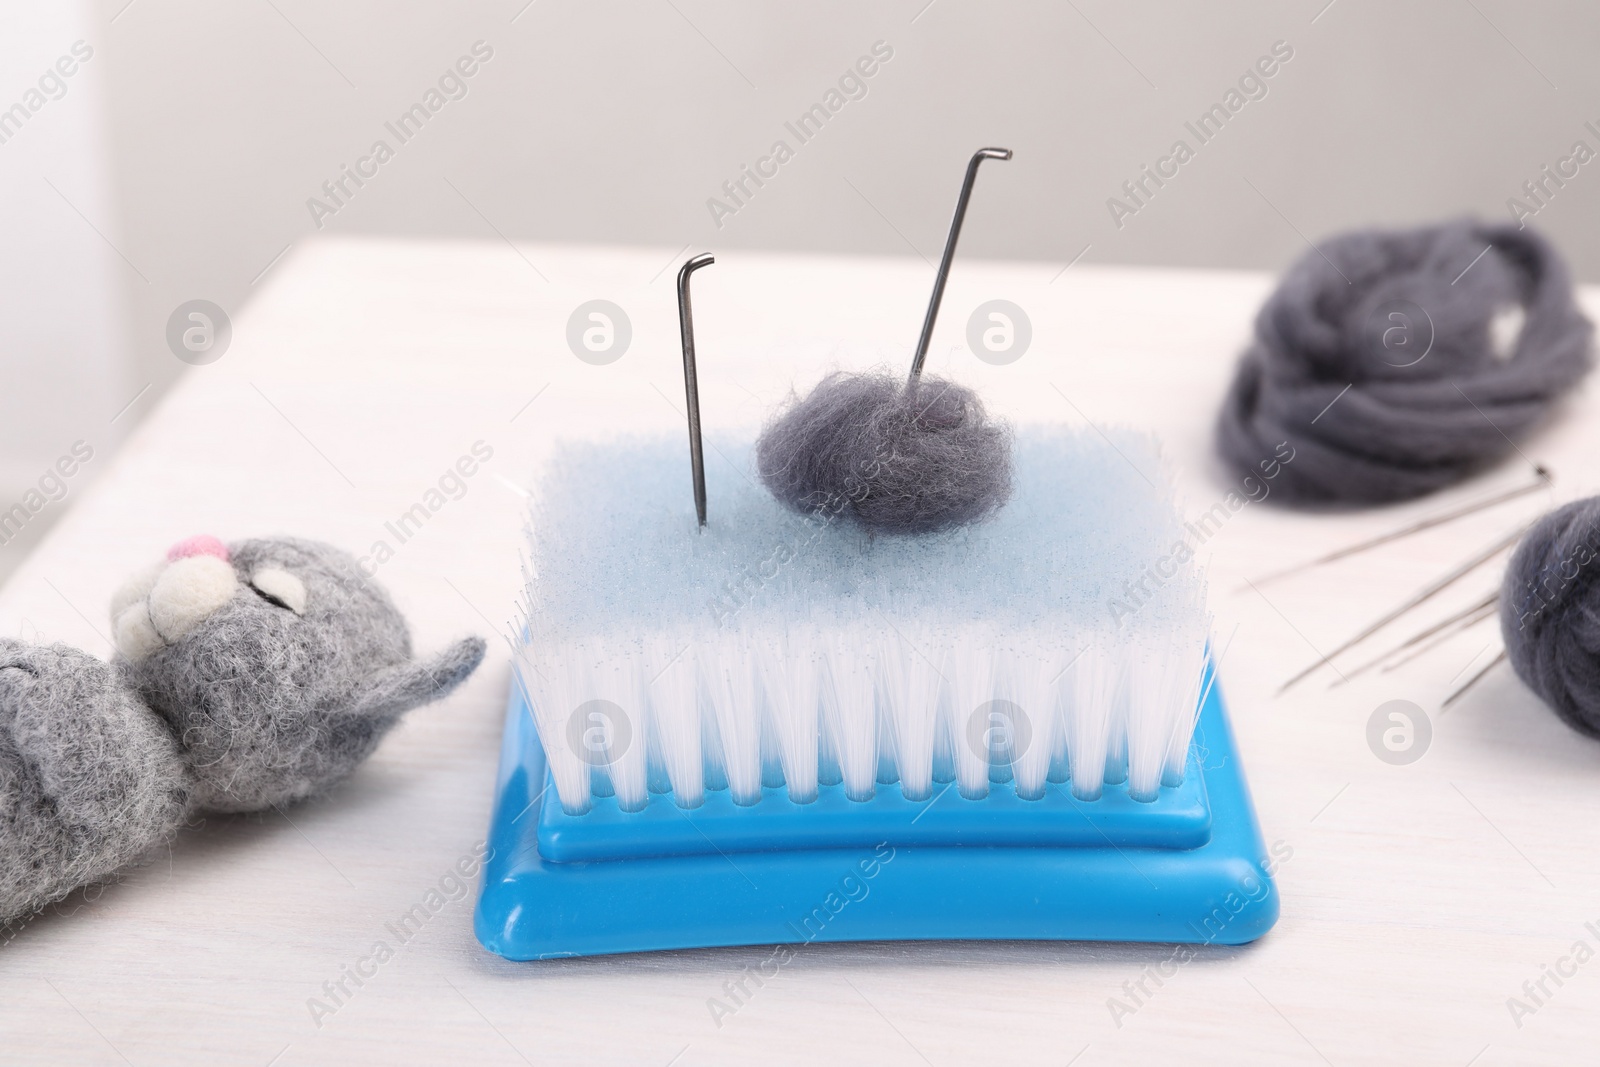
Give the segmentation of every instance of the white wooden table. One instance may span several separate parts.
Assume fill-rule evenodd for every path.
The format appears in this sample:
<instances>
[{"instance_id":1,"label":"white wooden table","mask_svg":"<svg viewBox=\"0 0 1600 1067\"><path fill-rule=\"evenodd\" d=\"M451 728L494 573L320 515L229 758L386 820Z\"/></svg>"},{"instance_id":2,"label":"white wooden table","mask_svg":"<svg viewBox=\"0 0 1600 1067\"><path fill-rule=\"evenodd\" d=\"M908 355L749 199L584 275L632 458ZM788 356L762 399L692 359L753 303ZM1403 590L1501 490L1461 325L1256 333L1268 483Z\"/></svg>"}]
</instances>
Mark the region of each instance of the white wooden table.
<instances>
[{"instance_id":1,"label":"white wooden table","mask_svg":"<svg viewBox=\"0 0 1600 1067\"><path fill-rule=\"evenodd\" d=\"M1555 492L1254 593L1241 581L1526 476L1521 459L1439 499L1381 512L1317 519L1251 503L1207 543L1224 683L1266 838L1293 850L1279 875L1284 915L1274 931L1252 947L1206 949L1119 1023L1107 1003L1173 951L1170 946L1031 943L814 945L719 1027L706 1005L767 947L512 965L481 950L471 934L472 895L447 904L331 1014L315 1020L308 1002L343 975L484 838L510 663L501 636L516 583L522 489L556 436L682 425L672 251L371 240L309 244L274 270L220 362L190 371L0 594L0 633L66 641L109 656L105 604L118 581L184 535L300 533L364 551L479 440L494 456L378 573L412 618L423 650L470 630L492 635L489 661L453 700L415 712L347 784L289 815L211 819L116 885L72 899L0 946L0 1061L9 1063L253 1064L608 1062L637 1064L1073 1062L1499 1064L1592 1059L1600 962L1586 963L1518 1026L1506 1004L1581 939L1600 949L1600 854L1600 747L1571 733L1502 667L1443 715L1442 696L1498 648L1493 626L1479 627L1404 669L1328 690L1329 671L1278 697L1287 676L1457 561L1552 503L1600 490L1600 410L1587 390L1524 452L1556 470ZM1187 512L1198 515L1229 489L1208 448L1213 411L1270 277L1238 274L957 262L929 367L979 386L995 410L1017 419L1130 424L1158 432L1177 471ZM805 385L829 367L907 361L932 274L922 261L729 254L695 278L704 416L712 428L755 426L798 378ZM994 297L1020 304L1033 320L1033 347L1009 367L981 364L963 346L968 313ZM576 305L598 297L627 309L634 340L619 362L589 366L567 350L564 326ZM1381 702L1412 699L1432 717L1434 740L1419 763L1391 767L1368 750L1366 721ZM1491 570L1435 613L1493 588Z\"/></svg>"}]
</instances>

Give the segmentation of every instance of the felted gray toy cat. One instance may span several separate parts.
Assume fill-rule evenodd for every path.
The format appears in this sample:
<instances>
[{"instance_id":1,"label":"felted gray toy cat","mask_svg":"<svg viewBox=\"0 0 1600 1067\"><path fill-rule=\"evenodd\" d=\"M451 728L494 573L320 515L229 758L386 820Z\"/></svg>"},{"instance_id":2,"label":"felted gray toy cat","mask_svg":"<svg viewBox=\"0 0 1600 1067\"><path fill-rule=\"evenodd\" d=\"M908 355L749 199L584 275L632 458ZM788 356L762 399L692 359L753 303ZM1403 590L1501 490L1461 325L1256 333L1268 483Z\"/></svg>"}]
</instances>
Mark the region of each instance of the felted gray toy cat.
<instances>
[{"instance_id":1,"label":"felted gray toy cat","mask_svg":"<svg viewBox=\"0 0 1600 1067\"><path fill-rule=\"evenodd\" d=\"M320 543L286 538L248 540L229 545L200 536L175 545L164 562L126 584L112 599L116 662L110 665L63 645L43 647L0 638L0 925L36 910L85 884L106 879L198 813L262 811L328 789L355 768L407 710L447 695L477 667L486 649L481 637L466 638L426 661L412 658L407 624L388 597L345 552Z\"/></svg>"}]
</instances>

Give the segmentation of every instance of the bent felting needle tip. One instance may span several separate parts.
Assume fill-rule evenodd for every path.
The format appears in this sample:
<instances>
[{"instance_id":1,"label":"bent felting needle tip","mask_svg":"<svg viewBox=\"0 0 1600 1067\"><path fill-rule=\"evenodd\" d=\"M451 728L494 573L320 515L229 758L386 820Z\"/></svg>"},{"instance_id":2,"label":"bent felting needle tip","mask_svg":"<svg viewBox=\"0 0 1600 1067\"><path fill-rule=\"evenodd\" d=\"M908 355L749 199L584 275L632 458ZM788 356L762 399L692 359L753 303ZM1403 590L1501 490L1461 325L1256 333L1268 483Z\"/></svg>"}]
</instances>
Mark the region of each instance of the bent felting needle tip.
<instances>
[{"instance_id":1,"label":"bent felting needle tip","mask_svg":"<svg viewBox=\"0 0 1600 1067\"><path fill-rule=\"evenodd\" d=\"M950 226L908 378L908 388L915 385L921 376L962 226L981 162L986 159L1010 160L1014 154L1011 149L989 147L980 149L969 160Z\"/></svg>"},{"instance_id":2,"label":"bent felting needle tip","mask_svg":"<svg viewBox=\"0 0 1600 1067\"><path fill-rule=\"evenodd\" d=\"M691 461L694 497L698 529L703 530L707 523L707 501L692 311L690 292L690 277L696 271L715 262L712 253L702 253L691 258L683 264L677 276L677 291Z\"/></svg>"}]
</instances>

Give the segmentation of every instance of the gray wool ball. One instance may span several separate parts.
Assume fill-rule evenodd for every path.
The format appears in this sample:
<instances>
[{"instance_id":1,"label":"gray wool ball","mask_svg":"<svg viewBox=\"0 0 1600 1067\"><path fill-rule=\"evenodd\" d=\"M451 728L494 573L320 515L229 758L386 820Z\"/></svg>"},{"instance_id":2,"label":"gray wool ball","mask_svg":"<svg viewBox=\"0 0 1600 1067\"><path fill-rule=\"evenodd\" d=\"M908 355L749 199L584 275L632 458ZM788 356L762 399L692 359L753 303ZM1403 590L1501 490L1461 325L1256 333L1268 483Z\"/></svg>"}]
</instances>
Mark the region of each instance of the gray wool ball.
<instances>
[{"instance_id":1,"label":"gray wool ball","mask_svg":"<svg viewBox=\"0 0 1600 1067\"><path fill-rule=\"evenodd\" d=\"M799 512L837 513L873 531L895 534L922 534L983 520L1006 503L1012 490L1012 438L1008 426L988 418L976 392L940 378L926 377L908 387L902 378L880 372L865 374L835 373L823 379L806 398L795 401L761 432L755 451L761 480L780 502Z\"/></svg>"},{"instance_id":2,"label":"gray wool ball","mask_svg":"<svg viewBox=\"0 0 1600 1067\"><path fill-rule=\"evenodd\" d=\"M188 770L177 743L164 722L117 682L112 666L65 645L37 646L0 638L0 923L28 915L82 885L104 880L176 830L185 816L189 795Z\"/></svg>"},{"instance_id":3,"label":"gray wool ball","mask_svg":"<svg viewBox=\"0 0 1600 1067\"><path fill-rule=\"evenodd\" d=\"M1367 505L1408 499L1448 486L1504 457L1591 368L1591 325L1577 307L1569 274L1557 251L1530 229L1460 221L1410 230L1353 232L1325 241L1294 264L1258 314L1253 343L1243 357L1216 424L1218 453L1240 475L1256 475L1282 441L1295 448L1294 462L1284 465L1271 499L1295 505ZM1496 352L1491 325L1497 313L1521 307L1525 320L1509 355Z\"/></svg>"},{"instance_id":4,"label":"gray wool ball","mask_svg":"<svg viewBox=\"0 0 1600 1067\"><path fill-rule=\"evenodd\" d=\"M1521 540L1505 572L1500 600L1501 632L1514 671L1570 726L1587 736L1600 738L1600 496L1570 503L1543 517Z\"/></svg>"},{"instance_id":5,"label":"gray wool ball","mask_svg":"<svg viewBox=\"0 0 1600 1067\"><path fill-rule=\"evenodd\" d=\"M104 879L172 833L191 814L264 810L329 789L368 756L405 711L446 696L476 668L486 650L482 638L467 638L428 658L413 657L407 624L386 593L343 550L290 537L222 543L197 537L174 548L167 561L128 583L112 600L117 660L109 665L73 649L0 641L0 924L27 914L84 884Z\"/></svg>"}]
</instances>

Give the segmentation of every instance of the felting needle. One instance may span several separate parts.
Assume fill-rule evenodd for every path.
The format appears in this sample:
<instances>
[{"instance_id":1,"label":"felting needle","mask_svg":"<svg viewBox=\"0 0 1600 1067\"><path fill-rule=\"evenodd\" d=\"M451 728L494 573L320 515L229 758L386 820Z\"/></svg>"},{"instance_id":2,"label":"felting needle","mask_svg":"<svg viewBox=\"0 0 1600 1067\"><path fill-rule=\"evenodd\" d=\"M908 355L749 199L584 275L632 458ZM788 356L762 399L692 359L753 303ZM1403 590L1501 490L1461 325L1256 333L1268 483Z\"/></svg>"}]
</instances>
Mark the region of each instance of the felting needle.
<instances>
[{"instance_id":1,"label":"felting needle","mask_svg":"<svg viewBox=\"0 0 1600 1067\"><path fill-rule=\"evenodd\" d=\"M1343 674L1329 685L1330 689L1337 687L1377 666L1396 654L1419 643L1470 616L1474 616L1492 607L1498 601L1498 592L1491 594L1486 598L1442 620L1411 637L1401 644L1390 649L1359 667Z\"/></svg>"},{"instance_id":2,"label":"felting needle","mask_svg":"<svg viewBox=\"0 0 1600 1067\"><path fill-rule=\"evenodd\" d=\"M1407 655L1384 666L1382 672L1387 673L1397 669L1429 651L1455 636L1496 615L1498 601L1487 608L1475 612L1458 625L1419 647Z\"/></svg>"},{"instance_id":3,"label":"felting needle","mask_svg":"<svg viewBox=\"0 0 1600 1067\"><path fill-rule=\"evenodd\" d=\"M1495 658L1452 694L1448 696L1441 706L1441 710L1447 708L1467 692L1490 671L1508 658L1508 652L1504 648Z\"/></svg>"},{"instance_id":4,"label":"felting needle","mask_svg":"<svg viewBox=\"0 0 1600 1067\"><path fill-rule=\"evenodd\" d=\"M1285 682L1278 691L1280 695L1334 658L1363 641L1379 630L1433 597L1517 542L1534 523L1530 522L1521 526L1400 606L1373 623L1329 653L1324 655Z\"/></svg>"},{"instance_id":5,"label":"felting needle","mask_svg":"<svg viewBox=\"0 0 1600 1067\"><path fill-rule=\"evenodd\" d=\"M979 165L984 159L1011 160L1013 150L1000 148L982 148L973 155L968 164L950 227L908 379L908 386L915 385L921 375L959 236L973 188Z\"/></svg>"},{"instance_id":6,"label":"felting needle","mask_svg":"<svg viewBox=\"0 0 1600 1067\"><path fill-rule=\"evenodd\" d=\"M1312 560L1296 564L1252 580L1258 586L1436 527L1477 512L1517 498L1550 485L1551 481L1549 471L1541 464L1535 467L1535 480L1486 499L1465 504L1455 509L1422 519L1412 524L1334 551ZM1240 592L1249 587L1248 583L1239 587Z\"/></svg>"},{"instance_id":7,"label":"felting needle","mask_svg":"<svg viewBox=\"0 0 1600 1067\"><path fill-rule=\"evenodd\" d=\"M691 303L689 282L692 272L715 262L712 253L702 253L686 261L677 275L677 288L689 434L694 496L699 531L703 531L707 522L707 503Z\"/></svg>"}]
</instances>

